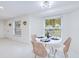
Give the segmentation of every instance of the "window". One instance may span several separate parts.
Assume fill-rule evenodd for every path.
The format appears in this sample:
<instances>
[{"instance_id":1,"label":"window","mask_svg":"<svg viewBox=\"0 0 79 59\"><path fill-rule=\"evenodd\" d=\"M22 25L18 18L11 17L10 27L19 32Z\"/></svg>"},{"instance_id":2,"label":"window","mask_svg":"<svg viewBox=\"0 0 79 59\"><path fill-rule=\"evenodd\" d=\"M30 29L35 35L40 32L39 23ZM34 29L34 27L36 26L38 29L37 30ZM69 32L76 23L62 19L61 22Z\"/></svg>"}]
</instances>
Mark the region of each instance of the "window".
<instances>
[{"instance_id":1,"label":"window","mask_svg":"<svg viewBox=\"0 0 79 59\"><path fill-rule=\"evenodd\" d=\"M46 36L48 31L50 35L55 36L61 37L61 18L55 18L53 19L46 19L45 22L45 34Z\"/></svg>"}]
</instances>

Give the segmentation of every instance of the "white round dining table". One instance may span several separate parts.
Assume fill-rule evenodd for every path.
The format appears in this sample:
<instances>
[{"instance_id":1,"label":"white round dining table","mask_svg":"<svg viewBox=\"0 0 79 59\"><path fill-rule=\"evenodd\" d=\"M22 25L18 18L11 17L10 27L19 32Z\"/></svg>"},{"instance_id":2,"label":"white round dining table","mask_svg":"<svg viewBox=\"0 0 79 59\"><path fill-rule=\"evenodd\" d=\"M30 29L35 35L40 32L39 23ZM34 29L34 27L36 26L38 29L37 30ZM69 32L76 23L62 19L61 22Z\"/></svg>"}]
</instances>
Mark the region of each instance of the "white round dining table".
<instances>
[{"instance_id":1,"label":"white round dining table","mask_svg":"<svg viewBox=\"0 0 79 59\"><path fill-rule=\"evenodd\" d=\"M45 45L49 45L50 46L52 50L50 51L55 52L53 54L55 58L56 51L59 47L60 49L60 47L62 44L62 38L58 37L51 37L49 38L45 37L43 38L36 38L36 41ZM41 41L42 40L47 40L45 39L50 40L49 42ZM50 38L57 38L59 40L53 40Z\"/></svg>"},{"instance_id":2,"label":"white round dining table","mask_svg":"<svg viewBox=\"0 0 79 59\"><path fill-rule=\"evenodd\" d=\"M45 38L36 38L36 41L40 43L49 44L58 44L62 42L62 38L59 37L54 37L56 38L59 40L53 40L50 38L55 38L53 37L48 38L44 37ZM46 40L46 39L51 41L47 42L41 41L42 40Z\"/></svg>"}]
</instances>

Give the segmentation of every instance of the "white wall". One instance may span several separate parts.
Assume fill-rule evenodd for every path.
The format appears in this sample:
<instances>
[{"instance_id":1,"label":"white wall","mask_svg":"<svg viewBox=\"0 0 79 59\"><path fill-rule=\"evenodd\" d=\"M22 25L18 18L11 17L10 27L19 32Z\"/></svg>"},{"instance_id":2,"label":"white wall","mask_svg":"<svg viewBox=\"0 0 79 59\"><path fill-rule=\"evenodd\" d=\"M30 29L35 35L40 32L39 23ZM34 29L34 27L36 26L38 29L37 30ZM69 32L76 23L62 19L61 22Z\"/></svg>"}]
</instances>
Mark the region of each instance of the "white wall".
<instances>
[{"instance_id":1,"label":"white wall","mask_svg":"<svg viewBox=\"0 0 79 59\"><path fill-rule=\"evenodd\" d=\"M70 20L71 16L70 18L70 14L64 14L66 15L62 15L61 20L61 24L62 24L61 28L62 32L61 30L62 39L65 40L66 38L70 36L70 34L71 28L70 30L71 27L70 22L71 24Z\"/></svg>"},{"instance_id":2,"label":"white wall","mask_svg":"<svg viewBox=\"0 0 79 59\"><path fill-rule=\"evenodd\" d=\"M13 20L5 20L3 21L4 33L4 37L7 38L13 38ZM9 26L9 23L11 23L11 26Z\"/></svg>"},{"instance_id":3,"label":"white wall","mask_svg":"<svg viewBox=\"0 0 79 59\"><path fill-rule=\"evenodd\" d=\"M44 19L41 18L38 18L38 17L29 17L29 30L30 32L29 32L30 33L30 37L31 37L32 34L37 34L37 36L44 36L44 32L46 31L44 30L44 23L45 23ZM31 39L31 38L30 38Z\"/></svg>"},{"instance_id":4,"label":"white wall","mask_svg":"<svg viewBox=\"0 0 79 59\"><path fill-rule=\"evenodd\" d=\"M4 29L3 22L4 21L0 20L0 38L3 38L4 36Z\"/></svg>"},{"instance_id":5,"label":"white wall","mask_svg":"<svg viewBox=\"0 0 79 59\"><path fill-rule=\"evenodd\" d=\"M68 37L70 36L72 39L71 45L71 49L74 53L74 51L78 53L79 55L79 45L78 47L79 43L79 11L78 10L71 13L67 14L65 14L63 15L62 20L62 25L63 23L62 30L62 37L64 40Z\"/></svg>"},{"instance_id":6,"label":"white wall","mask_svg":"<svg viewBox=\"0 0 79 59\"><path fill-rule=\"evenodd\" d=\"M5 31L4 37L6 37L10 39L11 40L15 40L21 42L28 43L29 39L29 19L28 21L27 17L23 16L21 17L17 17L9 19L4 22L4 33ZM16 36L14 32L15 28L14 30L15 24L14 25L15 21L17 21L20 20L21 22L21 31L22 35L20 36ZM25 26L23 23L23 21L26 21L27 23ZM11 23L11 26L9 26L9 23Z\"/></svg>"}]
</instances>

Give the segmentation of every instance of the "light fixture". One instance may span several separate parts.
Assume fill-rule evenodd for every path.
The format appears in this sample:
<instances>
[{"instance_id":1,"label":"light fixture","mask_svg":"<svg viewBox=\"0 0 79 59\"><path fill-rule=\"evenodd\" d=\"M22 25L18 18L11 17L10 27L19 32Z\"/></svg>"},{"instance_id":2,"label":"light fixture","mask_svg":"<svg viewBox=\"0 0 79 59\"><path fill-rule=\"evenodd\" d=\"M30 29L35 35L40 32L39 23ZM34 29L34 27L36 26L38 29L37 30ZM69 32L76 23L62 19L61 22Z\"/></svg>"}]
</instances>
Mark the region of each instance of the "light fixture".
<instances>
[{"instance_id":1,"label":"light fixture","mask_svg":"<svg viewBox=\"0 0 79 59\"><path fill-rule=\"evenodd\" d=\"M9 26L11 26L11 23L9 23Z\"/></svg>"},{"instance_id":2,"label":"light fixture","mask_svg":"<svg viewBox=\"0 0 79 59\"><path fill-rule=\"evenodd\" d=\"M25 25L28 23L25 21L22 23Z\"/></svg>"},{"instance_id":3,"label":"light fixture","mask_svg":"<svg viewBox=\"0 0 79 59\"><path fill-rule=\"evenodd\" d=\"M4 9L4 7L2 6L0 6L0 9Z\"/></svg>"},{"instance_id":4,"label":"light fixture","mask_svg":"<svg viewBox=\"0 0 79 59\"><path fill-rule=\"evenodd\" d=\"M52 2L50 1L42 1L41 3L41 7L44 8L51 8L52 6Z\"/></svg>"}]
</instances>

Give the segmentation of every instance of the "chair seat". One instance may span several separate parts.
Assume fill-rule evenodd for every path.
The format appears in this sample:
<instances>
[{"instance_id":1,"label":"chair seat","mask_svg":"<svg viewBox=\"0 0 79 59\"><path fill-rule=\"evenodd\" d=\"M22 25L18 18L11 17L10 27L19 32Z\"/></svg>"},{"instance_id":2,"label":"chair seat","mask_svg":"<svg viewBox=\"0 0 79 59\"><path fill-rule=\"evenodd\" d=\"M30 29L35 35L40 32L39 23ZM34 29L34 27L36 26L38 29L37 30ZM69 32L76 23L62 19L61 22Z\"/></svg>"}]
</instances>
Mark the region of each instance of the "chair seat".
<instances>
[{"instance_id":1,"label":"chair seat","mask_svg":"<svg viewBox=\"0 0 79 59\"><path fill-rule=\"evenodd\" d=\"M63 51L63 50L65 46L63 43L57 50L59 51Z\"/></svg>"}]
</instances>

